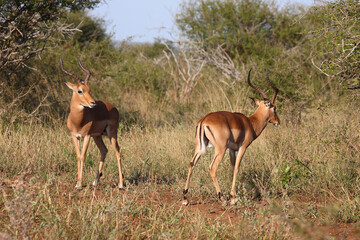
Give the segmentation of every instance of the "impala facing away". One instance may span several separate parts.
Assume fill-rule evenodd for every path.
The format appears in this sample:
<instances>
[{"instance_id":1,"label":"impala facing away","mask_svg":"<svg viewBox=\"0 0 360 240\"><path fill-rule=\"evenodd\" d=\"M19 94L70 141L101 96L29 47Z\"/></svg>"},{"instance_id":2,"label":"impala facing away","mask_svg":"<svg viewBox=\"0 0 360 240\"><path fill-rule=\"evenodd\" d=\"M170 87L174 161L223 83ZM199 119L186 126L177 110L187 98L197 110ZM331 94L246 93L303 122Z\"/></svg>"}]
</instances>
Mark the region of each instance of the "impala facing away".
<instances>
[{"instance_id":1,"label":"impala facing away","mask_svg":"<svg viewBox=\"0 0 360 240\"><path fill-rule=\"evenodd\" d=\"M67 121L67 127L71 133L76 152L77 158L78 179L75 188L80 190L82 187L82 178L84 162L86 153L91 138L92 136L101 153L101 158L97 175L93 185L96 186L102 174L102 170L106 155L108 151L102 139L102 135L109 137L111 143L116 153L118 167L119 169L119 181L118 186L121 190L124 186L123 181L124 181L121 166L120 150L117 140L117 133L119 122L119 112L113 105L105 101L96 101L91 97L89 87L87 84L91 75L90 71L84 68L79 59L78 60L79 66L86 74L85 80L80 79L76 75L65 70L63 64L61 57L60 60L60 65L62 71L77 81L75 84L68 82L65 83L73 92L70 104L70 112ZM82 151L80 151L80 139L84 137L84 141Z\"/></svg>"},{"instance_id":2,"label":"impala facing away","mask_svg":"<svg viewBox=\"0 0 360 240\"><path fill-rule=\"evenodd\" d=\"M248 75L248 84L263 96L264 100L252 99L258 106L254 114L248 117L240 113L223 111L210 113L198 121L196 128L196 138L195 153L190 163L188 175L185 187L183 191L183 204L188 205L189 203L186 197L189 187L190 178L193 170L200 157L206 152L206 147L210 147L214 146L215 150L214 158L209 168L219 200L224 201L222 192L221 192L216 175L217 169L224 156L226 149L229 149L231 163L234 168L232 186L230 194L232 206L237 202L235 185L240 163L247 147L258 137L269 122L277 126L281 123L276 113L276 108L274 103L278 90L273 83L269 82L268 71L266 71L266 79L268 83L275 91L271 101L265 92L251 83L250 78L251 68ZM238 151L236 158L234 153Z\"/></svg>"}]
</instances>

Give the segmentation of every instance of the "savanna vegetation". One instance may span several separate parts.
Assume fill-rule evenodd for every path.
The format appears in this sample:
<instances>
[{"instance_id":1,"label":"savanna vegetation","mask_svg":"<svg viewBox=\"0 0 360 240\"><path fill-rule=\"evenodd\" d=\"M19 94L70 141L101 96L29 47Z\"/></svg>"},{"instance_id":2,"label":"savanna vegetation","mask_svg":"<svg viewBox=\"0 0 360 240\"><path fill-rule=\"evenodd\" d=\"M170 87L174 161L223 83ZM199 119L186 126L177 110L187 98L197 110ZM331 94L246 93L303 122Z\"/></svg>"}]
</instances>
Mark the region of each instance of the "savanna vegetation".
<instances>
[{"instance_id":1,"label":"savanna vegetation","mask_svg":"<svg viewBox=\"0 0 360 240\"><path fill-rule=\"evenodd\" d=\"M88 16L87 10L97 6L98 0L18 1L0 1L0 142L0 238L13 239L305 239L359 238L360 198L360 120L360 63L360 5L358 0L325 1L309 8L293 5L280 8L270 1L260 0L209 0L184 2L174 20L179 28L178 39L159 39L152 43L114 42L105 31L105 21ZM269 125L262 134L248 149L241 164L237 185L237 193L240 200L236 206L222 206L218 200L208 168L213 156L212 150L202 157L195 169L189 191L190 207L181 206L181 197L194 147L195 124L207 112L222 110L241 112L248 116L254 112L255 107L249 97L261 97L245 83L249 68L253 69L253 82L271 94L271 90L265 80L265 68L269 69L270 78L280 90L276 102L281 125L277 128ZM117 107L120 113L119 143L121 147L126 187L122 192L116 188L117 170L115 154L106 140L109 151L99 186L94 190L90 183L95 179L100 153L92 140L86 157L83 182L87 185L80 191L76 190L76 155L66 124L71 92L63 82L72 80L60 70L59 61L61 56L67 69L81 77L82 72L77 64L77 56L93 74L89 84L94 98L109 101ZM225 195L229 194L232 178L232 167L227 153L218 171L219 181Z\"/></svg>"}]
</instances>

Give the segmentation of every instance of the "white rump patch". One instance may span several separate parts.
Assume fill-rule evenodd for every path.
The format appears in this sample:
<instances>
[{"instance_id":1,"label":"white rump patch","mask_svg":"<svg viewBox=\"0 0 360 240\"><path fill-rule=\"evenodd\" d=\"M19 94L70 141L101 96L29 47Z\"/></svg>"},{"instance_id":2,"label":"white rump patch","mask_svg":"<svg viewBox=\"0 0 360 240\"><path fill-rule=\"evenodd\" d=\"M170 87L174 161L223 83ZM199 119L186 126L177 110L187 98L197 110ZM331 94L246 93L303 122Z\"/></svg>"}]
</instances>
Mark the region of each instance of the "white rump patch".
<instances>
[{"instance_id":1,"label":"white rump patch","mask_svg":"<svg viewBox=\"0 0 360 240\"><path fill-rule=\"evenodd\" d=\"M198 154L203 155L206 151L206 147L204 143L202 142L201 146L200 144L200 150L199 148Z\"/></svg>"},{"instance_id":2,"label":"white rump patch","mask_svg":"<svg viewBox=\"0 0 360 240\"><path fill-rule=\"evenodd\" d=\"M207 146L209 148L214 147L214 146L210 141L209 139ZM204 134L206 134L206 131L210 131L207 126L204 126Z\"/></svg>"},{"instance_id":3,"label":"white rump patch","mask_svg":"<svg viewBox=\"0 0 360 240\"><path fill-rule=\"evenodd\" d=\"M198 154L203 155L206 151L206 147L204 142L204 138L206 127L204 126L203 125L204 129L204 133L203 135L200 131L200 141L201 145L199 147Z\"/></svg>"}]
</instances>

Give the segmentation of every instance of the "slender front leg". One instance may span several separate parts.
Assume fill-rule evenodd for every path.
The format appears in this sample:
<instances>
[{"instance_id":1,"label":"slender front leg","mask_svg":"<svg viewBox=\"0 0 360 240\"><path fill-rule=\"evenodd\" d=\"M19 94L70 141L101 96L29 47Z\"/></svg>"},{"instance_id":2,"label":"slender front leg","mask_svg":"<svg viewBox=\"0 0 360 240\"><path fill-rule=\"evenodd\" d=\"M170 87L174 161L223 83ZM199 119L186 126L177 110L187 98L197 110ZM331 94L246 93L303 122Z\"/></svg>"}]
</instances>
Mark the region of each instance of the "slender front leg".
<instances>
[{"instance_id":1,"label":"slender front leg","mask_svg":"<svg viewBox=\"0 0 360 240\"><path fill-rule=\"evenodd\" d=\"M231 198L231 205L235 205L238 200L236 197L236 180L239 169L239 168L241 161L246 149L246 147L242 146L242 148L241 146L237 155L235 164L234 168L233 179L232 186L230 194Z\"/></svg>"},{"instance_id":2,"label":"slender front leg","mask_svg":"<svg viewBox=\"0 0 360 240\"><path fill-rule=\"evenodd\" d=\"M82 188L82 181L83 169L85 157L88 147L90 140L90 135L86 135L84 138L83 148L82 149L80 157L80 169L78 169L78 181L76 185L77 190ZM78 168L79 166L79 161L78 163Z\"/></svg>"},{"instance_id":3,"label":"slender front leg","mask_svg":"<svg viewBox=\"0 0 360 240\"><path fill-rule=\"evenodd\" d=\"M72 136L72 138L74 145L76 153L77 165L77 174L78 178L77 183L75 187L77 189L81 189L81 183L79 186L80 173L81 165L80 158L81 154L80 149L80 138L76 138L75 136Z\"/></svg>"},{"instance_id":4,"label":"slender front leg","mask_svg":"<svg viewBox=\"0 0 360 240\"><path fill-rule=\"evenodd\" d=\"M119 189L123 189L124 187L124 178L122 173L121 162L121 153L117 140L117 136L115 136L110 138L111 143L116 153L118 169L119 169L119 182L118 187Z\"/></svg>"}]
</instances>

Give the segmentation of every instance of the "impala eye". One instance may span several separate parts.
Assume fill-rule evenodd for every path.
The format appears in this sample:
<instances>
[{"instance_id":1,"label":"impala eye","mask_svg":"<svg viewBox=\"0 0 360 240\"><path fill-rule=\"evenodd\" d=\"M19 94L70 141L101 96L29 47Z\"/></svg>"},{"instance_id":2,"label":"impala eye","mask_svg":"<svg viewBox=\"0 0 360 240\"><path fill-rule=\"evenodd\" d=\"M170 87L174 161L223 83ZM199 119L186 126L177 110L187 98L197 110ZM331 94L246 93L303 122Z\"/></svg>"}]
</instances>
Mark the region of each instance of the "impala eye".
<instances>
[{"instance_id":1,"label":"impala eye","mask_svg":"<svg viewBox=\"0 0 360 240\"><path fill-rule=\"evenodd\" d=\"M83 93L84 92L80 89L78 89L78 94L82 95Z\"/></svg>"}]
</instances>

